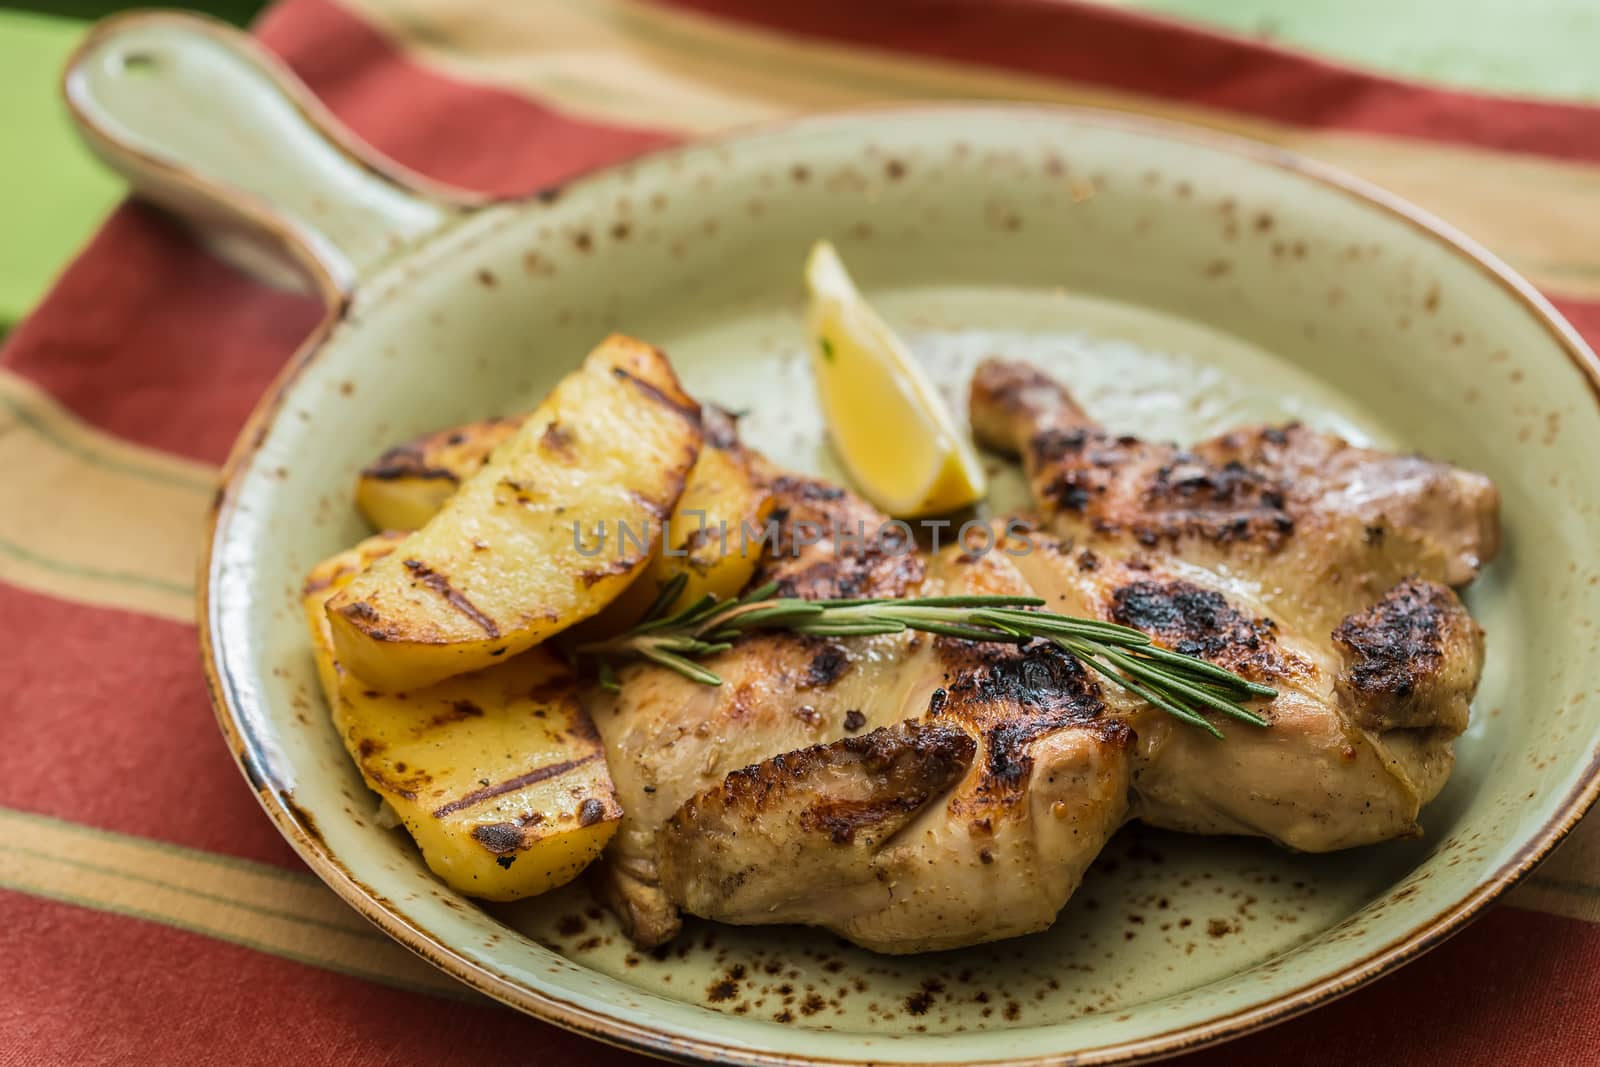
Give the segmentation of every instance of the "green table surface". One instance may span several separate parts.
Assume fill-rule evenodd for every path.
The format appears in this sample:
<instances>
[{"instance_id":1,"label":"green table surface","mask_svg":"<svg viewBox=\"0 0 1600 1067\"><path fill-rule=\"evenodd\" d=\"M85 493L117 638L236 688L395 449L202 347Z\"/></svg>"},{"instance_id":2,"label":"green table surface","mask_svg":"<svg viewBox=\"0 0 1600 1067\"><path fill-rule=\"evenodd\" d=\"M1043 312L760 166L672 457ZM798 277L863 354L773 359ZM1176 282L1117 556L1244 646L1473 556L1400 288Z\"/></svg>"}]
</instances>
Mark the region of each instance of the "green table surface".
<instances>
[{"instance_id":1,"label":"green table surface","mask_svg":"<svg viewBox=\"0 0 1600 1067\"><path fill-rule=\"evenodd\" d=\"M1108 0L1120 4L1264 38L1376 70L1445 85L1500 93L1600 102L1600 2L1594 0ZM37 0L0 11L0 127L5 132L0 164L0 334L30 308L121 195L121 183L102 169L77 142L58 98L57 79L62 63L90 21L126 5L109 0ZM255 0L204 0L190 5L242 24L261 5Z\"/></svg>"}]
</instances>

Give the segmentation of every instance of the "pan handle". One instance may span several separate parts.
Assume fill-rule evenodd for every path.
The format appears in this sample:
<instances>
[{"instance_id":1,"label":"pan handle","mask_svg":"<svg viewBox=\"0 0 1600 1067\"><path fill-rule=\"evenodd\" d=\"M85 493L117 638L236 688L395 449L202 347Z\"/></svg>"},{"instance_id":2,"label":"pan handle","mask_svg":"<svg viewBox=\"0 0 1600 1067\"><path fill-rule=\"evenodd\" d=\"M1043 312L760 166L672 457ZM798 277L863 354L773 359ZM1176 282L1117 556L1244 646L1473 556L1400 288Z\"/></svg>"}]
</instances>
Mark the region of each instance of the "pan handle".
<instances>
[{"instance_id":1,"label":"pan handle","mask_svg":"<svg viewBox=\"0 0 1600 1067\"><path fill-rule=\"evenodd\" d=\"M288 69L245 34L215 20L185 13L133 12L105 20L92 29L63 72L63 93L74 121L92 151L129 180L140 195L174 212L225 258L275 285L309 282L330 302L345 298L361 278L462 215L482 199L440 187L378 156L336 121Z\"/></svg>"}]
</instances>

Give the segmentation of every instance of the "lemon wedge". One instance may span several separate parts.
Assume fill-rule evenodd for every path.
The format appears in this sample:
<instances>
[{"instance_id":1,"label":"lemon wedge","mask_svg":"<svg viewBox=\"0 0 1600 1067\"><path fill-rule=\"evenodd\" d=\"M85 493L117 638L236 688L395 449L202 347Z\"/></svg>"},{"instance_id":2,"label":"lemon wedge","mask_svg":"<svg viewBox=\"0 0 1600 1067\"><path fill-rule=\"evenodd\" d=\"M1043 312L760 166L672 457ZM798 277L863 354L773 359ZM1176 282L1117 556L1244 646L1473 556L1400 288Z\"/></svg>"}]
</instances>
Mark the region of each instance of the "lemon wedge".
<instances>
[{"instance_id":1,"label":"lemon wedge","mask_svg":"<svg viewBox=\"0 0 1600 1067\"><path fill-rule=\"evenodd\" d=\"M909 518L946 512L974 503L986 494L986 479L972 444L959 432L948 408L902 341L862 297L831 244L822 240L811 249L805 272L810 296L807 325L814 375L833 447L860 493L893 517Z\"/></svg>"}]
</instances>

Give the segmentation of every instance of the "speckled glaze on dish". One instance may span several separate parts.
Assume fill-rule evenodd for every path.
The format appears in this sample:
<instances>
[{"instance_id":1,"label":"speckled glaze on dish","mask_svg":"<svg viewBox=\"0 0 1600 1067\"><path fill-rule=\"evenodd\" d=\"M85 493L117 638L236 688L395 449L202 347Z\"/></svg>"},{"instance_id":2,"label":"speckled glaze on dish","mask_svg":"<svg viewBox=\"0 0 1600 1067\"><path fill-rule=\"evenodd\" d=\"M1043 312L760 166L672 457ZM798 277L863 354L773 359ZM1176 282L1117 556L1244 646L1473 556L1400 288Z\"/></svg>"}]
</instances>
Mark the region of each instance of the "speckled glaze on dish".
<instances>
[{"instance_id":1,"label":"speckled glaze on dish","mask_svg":"<svg viewBox=\"0 0 1600 1067\"><path fill-rule=\"evenodd\" d=\"M993 107L927 107L816 118L653 155L518 203L464 205L416 183L326 132L326 117L245 41L207 22L141 14L104 24L72 62L65 89L90 142L146 192L194 220L224 253L259 267L261 248L287 252L328 299L331 313L253 416L228 463L202 580L201 633L220 724L266 811L319 876L387 932L465 982L523 1010L608 1041L666 1055L751 1063L1131 1061L1225 1038L1308 1009L1414 957L1462 925L1549 851L1595 797L1600 575L1592 550L1600 520L1600 378L1594 356L1527 285L1466 239L1378 191L1270 149L1178 127L1083 111ZM878 958L814 931L691 924L675 944L637 954L578 885L523 905L486 910L433 881L406 839L367 818L374 805L325 718L294 596L309 566L365 533L349 501L353 473L386 445L420 431L529 406L607 330L623 330L664 346L698 396L748 410L748 439L782 462L832 475L801 349L799 264L811 240L830 236L888 317L957 396L971 363L992 352L1031 359L1064 376L1111 426L1187 439L1243 419L1299 417L1358 438L1406 446L1490 473L1503 491L1508 549L1468 598L1489 633L1489 666L1451 785L1424 814L1425 837L1328 857L1294 856L1261 843L1125 830L1050 932L994 946L911 958ZM179 105L205 97L216 124Z\"/></svg>"}]
</instances>

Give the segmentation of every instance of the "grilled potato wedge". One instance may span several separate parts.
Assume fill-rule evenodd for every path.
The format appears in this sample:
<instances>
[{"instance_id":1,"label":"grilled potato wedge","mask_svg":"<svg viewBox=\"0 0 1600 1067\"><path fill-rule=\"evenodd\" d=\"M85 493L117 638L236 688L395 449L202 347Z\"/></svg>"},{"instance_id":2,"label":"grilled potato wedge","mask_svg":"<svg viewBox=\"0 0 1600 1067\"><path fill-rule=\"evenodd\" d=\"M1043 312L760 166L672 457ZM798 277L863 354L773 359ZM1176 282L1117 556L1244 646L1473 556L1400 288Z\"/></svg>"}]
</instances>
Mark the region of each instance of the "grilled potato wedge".
<instances>
[{"instance_id":1,"label":"grilled potato wedge","mask_svg":"<svg viewBox=\"0 0 1600 1067\"><path fill-rule=\"evenodd\" d=\"M356 506L373 526L380 530L415 530L424 525L473 473L481 469L497 446L514 435L526 418L522 416L488 419L424 435L389 450L361 472L356 489Z\"/></svg>"},{"instance_id":2,"label":"grilled potato wedge","mask_svg":"<svg viewBox=\"0 0 1600 1067\"><path fill-rule=\"evenodd\" d=\"M562 381L526 421L425 525L337 593L327 605L337 657L346 668L380 690L408 690L493 664L598 613L627 587L648 563L703 443L699 405L683 392L664 354L640 341L613 335Z\"/></svg>"},{"instance_id":3,"label":"grilled potato wedge","mask_svg":"<svg viewBox=\"0 0 1600 1067\"><path fill-rule=\"evenodd\" d=\"M685 587L673 607L687 607L710 593L723 600L737 595L751 579L761 559L760 531L775 505L760 459L740 443L734 418L723 410L707 404L703 410L704 444L670 519L662 547L653 555L643 574L604 615L621 630L644 614L664 586L682 573L686 578ZM751 531L741 540L741 527Z\"/></svg>"},{"instance_id":4,"label":"grilled potato wedge","mask_svg":"<svg viewBox=\"0 0 1600 1067\"><path fill-rule=\"evenodd\" d=\"M405 693L381 693L344 671L335 654L325 603L356 575L403 544L403 534L379 535L322 563L310 575L302 598L320 674L336 728L370 788L387 800L418 845L429 868L451 888L489 900L511 900L538 894L571 880L599 854L616 830L620 813L595 727L577 701L575 680L561 661L538 649L485 670Z\"/></svg>"},{"instance_id":5,"label":"grilled potato wedge","mask_svg":"<svg viewBox=\"0 0 1600 1067\"><path fill-rule=\"evenodd\" d=\"M774 507L762 461L741 444L733 415L708 404L702 408L703 446L667 526L667 538L638 578L619 599L585 626L585 640L627 628L645 612L663 586L683 572L688 580L676 606L685 607L709 593L723 599L737 595L749 581L760 561L758 532L741 539L741 528L759 532ZM458 486L481 467L498 444L513 433L523 416L475 422L425 435L390 449L360 474L356 500L365 517L381 530L411 530L424 524Z\"/></svg>"}]
</instances>

